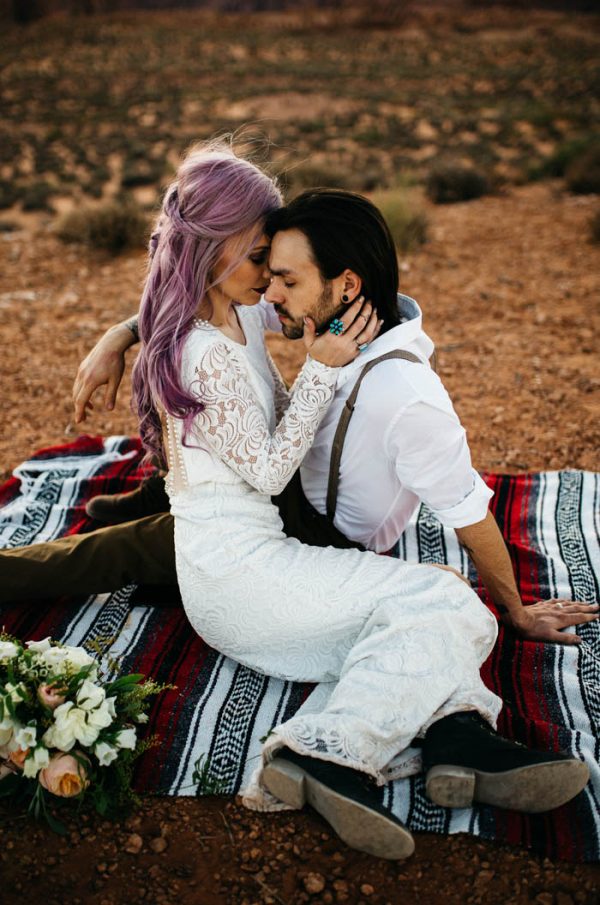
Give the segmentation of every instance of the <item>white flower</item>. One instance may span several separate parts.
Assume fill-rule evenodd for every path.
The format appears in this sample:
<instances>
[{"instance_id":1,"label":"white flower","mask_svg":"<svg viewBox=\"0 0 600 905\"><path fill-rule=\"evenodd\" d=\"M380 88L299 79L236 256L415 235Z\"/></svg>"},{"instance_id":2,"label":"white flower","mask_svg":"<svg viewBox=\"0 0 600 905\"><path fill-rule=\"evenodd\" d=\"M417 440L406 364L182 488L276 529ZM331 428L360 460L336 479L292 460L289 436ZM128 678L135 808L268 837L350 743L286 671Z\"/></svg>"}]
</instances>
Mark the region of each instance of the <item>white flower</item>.
<instances>
[{"instance_id":1,"label":"white flower","mask_svg":"<svg viewBox=\"0 0 600 905\"><path fill-rule=\"evenodd\" d=\"M27 641L26 645L29 650L36 653L44 653L51 649L50 636L40 641Z\"/></svg>"},{"instance_id":2,"label":"white flower","mask_svg":"<svg viewBox=\"0 0 600 905\"><path fill-rule=\"evenodd\" d=\"M93 749L98 759L100 766L109 766L118 756L118 749L104 742L98 742Z\"/></svg>"},{"instance_id":3,"label":"white flower","mask_svg":"<svg viewBox=\"0 0 600 905\"><path fill-rule=\"evenodd\" d=\"M36 725L28 725L26 726L22 726L15 731L14 735L14 739L20 749L24 750L32 747L36 744L37 730Z\"/></svg>"},{"instance_id":4,"label":"white flower","mask_svg":"<svg viewBox=\"0 0 600 905\"><path fill-rule=\"evenodd\" d=\"M43 739L44 743L51 747L55 747L64 752L71 750L77 740L84 747L90 747L96 740L99 733L96 727L88 724L88 711L76 707L73 702L67 701L54 710L54 724L45 733Z\"/></svg>"},{"instance_id":5,"label":"white flower","mask_svg":"<svg viewBox=\"0 0 600 905\"><path fill-rule=\"evenodd\" d=\"M105 700L105 692L103 688L86 679L79 688L76 698L78 706L85 710L92 710L103 704Z\"/></svg>"},{"instance_id":6,"label":"white flower","mask_svg":"<svg viewBox=\"0 0 600 905\"><path fill-rule=\"evenodd\" d=\"M142 724L148 723L149 718L147 714L143 713L139 713L135 718L137 723Z\"/></svg>"},{"instance_id":7,"label":"white flower","mask_svg":"<svg viewBox=\"0 0 600 905\"><path fill-rule=\"evenodd\" d=\"M26 686L22 682L17 685L7 682L4 687L11 700L15 704L27 699L27 691Z\"/></svg>"},{"instance_id":8,"label":"white flower","mask_svg":"<svg viewBox=\"0 0 600 905\"><path fill-rule=\"evenodd\" d=\"M33 750L33 755L25 759L23 766L23 773L25 777L32 778L37 776L38 772L49 764L49 752L44 746L38 746Z\"/></svg>"},{"instance_id":9,"label":"white flower","mask_svg":"<svg viewBox=\"0 0 600 905\"><path fill-rule=\"evenodd\" d=\"M112 719L108 705L104 701L101 706L90 711L88 711L88 724L98 729L106 728L111 725Z\"/></svg>"},{"instance_id":10,"label":"white flower","mask_svg":"<svg viewBox=\"0 0 600 905\"><path fill-rule=\"evenodd\" d=\"M136 732L135 728L127 728L129 729L122 730L116 735L115 742L119 748L134 750L136 745Z\"/></svg>"},{"instance_id":11,"label":"white flower","mask_svg":"<svg viewBox=\"0 0 600 905\"><path fill-rule=\"evenodd\" d=\"M13 642L0 640L0 661L3 661L11 659L17 656L19 652L19 648Z\"/></svg>"},{"instance_id":12,"label":"white flower","mask_svg":"<svg viewBox=\"0 0 600 905\"><path fill-rule=\"evenodd\" d=\"M57 675L65 671L65 667L67 659L67 653L65 649L61 647L51 647L41 653L41 658L43 662L53 673Z\"/></svg>"},{"instance_id":13,"label":"white flower","mask_svg":"<svg viewBox=\"0 0 600 905\"><path fill-rule=\"evenodd\" d=\"M95 668L91 671L90 676L95 676L97 669L96 663L93 657L86 652L83 647L70 647L68 646L64 648L65 649L68 661L78 670L87 666L92 666Z\"/></svg>"},{"instance_id":14,"label":"white flower","mask_svg":"<svg viewBox=\"0 0 600 905\"><path fill-rule=\"evenodd\" d=\"M116 719L117 713L116 715L115 705L116 697L108 697L105 702L112 720Z\"/></svg>"}]
</instances>

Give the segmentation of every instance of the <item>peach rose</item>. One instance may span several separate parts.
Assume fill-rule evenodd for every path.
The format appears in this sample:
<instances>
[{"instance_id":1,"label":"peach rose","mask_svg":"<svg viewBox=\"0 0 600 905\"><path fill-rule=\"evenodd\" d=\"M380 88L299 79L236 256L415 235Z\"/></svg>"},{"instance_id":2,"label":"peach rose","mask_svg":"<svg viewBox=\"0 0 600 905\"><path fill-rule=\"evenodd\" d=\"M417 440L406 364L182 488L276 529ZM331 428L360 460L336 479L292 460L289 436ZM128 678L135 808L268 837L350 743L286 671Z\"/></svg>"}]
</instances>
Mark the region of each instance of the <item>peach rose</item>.
<instances>
[{"instance_id":1,"label":"peach rose","mask_svg":"<svg viewBox=\"0 0 600 905\"><path fill-rule=\"evenodd\" d=\"M89 785L86 768L70 754L60 753L52 757L48 766L41 770L39 774L39 783L47 790L53 794L62 797L74 797ZM73 752L82 757L81 752Z\"/></svg>"},{"instance_id":2,"label":"peach rose","mask_svg":"<svg viewBox=\"0 0 600 905\"><path fill-rule=\"evenodd\" d=\"M22 769L26 758L28 754L30 749L26 748L27 749L18 749L12 752L8 755L8 759L19 768Z\"/></svg>"},{"instance_id":3,"label":"peach rose","mask_svg":"<svg viewBox=\"0 0 600 905\"><path fill-rule=\"evenodd\" d=\"M39 686L37 694L40 702L47 707L52 710L56 709L57 707L65 702L65 696L61 694L59 689L57 686L44 684Z\"/></svg>"}]
</instances>

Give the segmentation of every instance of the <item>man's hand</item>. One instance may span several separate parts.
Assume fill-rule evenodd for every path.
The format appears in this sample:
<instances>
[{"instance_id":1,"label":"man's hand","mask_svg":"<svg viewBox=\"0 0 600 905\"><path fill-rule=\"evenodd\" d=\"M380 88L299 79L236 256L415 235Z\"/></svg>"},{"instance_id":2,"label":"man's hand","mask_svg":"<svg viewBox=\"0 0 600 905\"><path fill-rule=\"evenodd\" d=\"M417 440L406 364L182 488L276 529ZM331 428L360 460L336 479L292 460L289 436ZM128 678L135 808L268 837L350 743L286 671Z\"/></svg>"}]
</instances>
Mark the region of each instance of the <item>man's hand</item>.
<instances>
[{"instance_id":1,"label":"man's hand","mask_svg":"<svg viewBox=\"0 0 600 905\"><path fill-rule=\"evenodd\" d=\"M109 329L80 364L73 387L73 400L76 423L85 422L88 411L94 408L91 398L95 391L105 385L104 406L109 411L113 409L125 366L125 352L136 341L131 329L124 324L119 324Z\"/></svg>"},{"instance_id":2,"label":"man's hand","mask_svg":"<svg viewBox=\"0 0 600 905\"><path fill-rule=\"evenodd\" d=\"M511 627L522 637L529 640L560 643L567 645L581 644L582 640L578 635L561 631L568 627L598 620L598 605L558 599L546 600L524 607L515 614L506 613L502 617L503 622Z\"/></svg>"}]
</instances>

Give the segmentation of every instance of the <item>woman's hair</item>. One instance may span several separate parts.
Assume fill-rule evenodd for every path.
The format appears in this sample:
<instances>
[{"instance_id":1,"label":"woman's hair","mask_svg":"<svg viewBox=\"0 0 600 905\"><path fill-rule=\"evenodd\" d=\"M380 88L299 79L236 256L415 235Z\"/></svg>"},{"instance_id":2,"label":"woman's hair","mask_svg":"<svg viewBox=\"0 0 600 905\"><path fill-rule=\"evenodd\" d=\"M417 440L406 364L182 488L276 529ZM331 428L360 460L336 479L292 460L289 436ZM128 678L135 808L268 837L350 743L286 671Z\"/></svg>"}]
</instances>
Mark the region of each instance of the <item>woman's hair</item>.
<instances>
[{"instance_id":1,"label":"woman's hair","mask_svg":"<svg viewBox=\"0 0 600 905\"><path fill-rule=\"evenodd\" d=\"M141 438L147 453L165 465L161 420L157 406L159 402L167 412L184 420L184 439L195 415L204 409L202 404L181 381L182 349L200 304L209 289L226 279L245 259L263 232L265 215L281 205L281 196L275 182L251 162L237 156L226 141L218 141L191 149L179 167L175 180L166 190L155 230L150 240L150 260L139 312L139 331L142 344L133 372L133 406L139 417ZM222 256L225 242L239 235L240 241L230 264L218 280L211 281L211 274Z\"/></svg>"},{"instance_id":2,"label":"woman's hair","mask_svg":"<svg viewBox=\"0 0 600 905\"><path fill-rule=\"evenodd\" d=\"M324 281L336 278L348 267L362 279L362 294L373 303L383 321L381 333L400 323L397 300L399 278L396 249L389 229L381 213L369 200L358 194L338 189L317 188L304 191L284 207L276 210L267 217L265 230L271 238L277 231L297 229L305 235L312 249L313 257Z\"/></svg>"}]
</instances>

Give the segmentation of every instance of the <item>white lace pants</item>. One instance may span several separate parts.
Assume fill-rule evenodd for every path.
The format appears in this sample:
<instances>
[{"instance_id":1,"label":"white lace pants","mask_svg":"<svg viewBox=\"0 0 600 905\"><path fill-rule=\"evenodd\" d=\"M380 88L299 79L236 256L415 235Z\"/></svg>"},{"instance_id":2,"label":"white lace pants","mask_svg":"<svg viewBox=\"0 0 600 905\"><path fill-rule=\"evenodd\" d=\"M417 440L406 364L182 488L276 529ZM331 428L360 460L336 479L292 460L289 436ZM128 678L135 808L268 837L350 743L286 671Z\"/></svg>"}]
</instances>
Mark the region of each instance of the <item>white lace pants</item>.
<instances>
[{"instance_id":1,"label":"white lace pants","mask_svg":"<svg viewBox=\"0 0 600 905\"><path fill-rule=\"evenodd\" d=\"M250 509L222 499L200 525L176 517L175 538L179 582L186 611L193 627L207 642L226 655L262 673L288 680L328 683L314 692L299 713L273 730L263 749L265 763L282 744L301 753L332 761L369 773L381 784L406 773L406 755L412 740L423 733L432 722L456 710L476 709L494 726L502 701L483 684L478 670L492 649L497 633L496 620L466 583L450 573L425 565L413 565L372 553L307 546L282 534L280 521L255 501ZM260 775L245 799L253 807L271 807L273 802L260 794Z\"/></svg>"}]
</instances>

